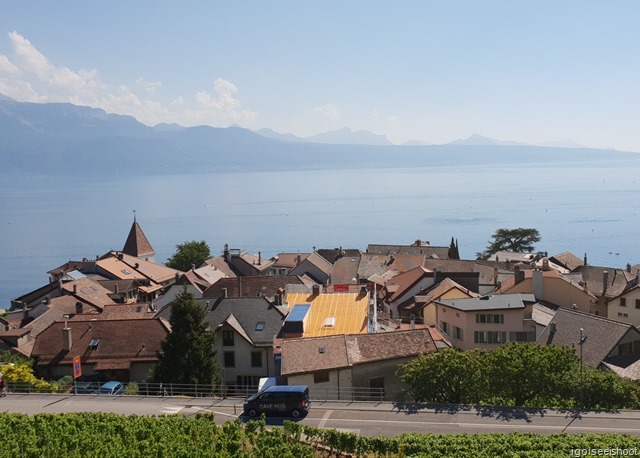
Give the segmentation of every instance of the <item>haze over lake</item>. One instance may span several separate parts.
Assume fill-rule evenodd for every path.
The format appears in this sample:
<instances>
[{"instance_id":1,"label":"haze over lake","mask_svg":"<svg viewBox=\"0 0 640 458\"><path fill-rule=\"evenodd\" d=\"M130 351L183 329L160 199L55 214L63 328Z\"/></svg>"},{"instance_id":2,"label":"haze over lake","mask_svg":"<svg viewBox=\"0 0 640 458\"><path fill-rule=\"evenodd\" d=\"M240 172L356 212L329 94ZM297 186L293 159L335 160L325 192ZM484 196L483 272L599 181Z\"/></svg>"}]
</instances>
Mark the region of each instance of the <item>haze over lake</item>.
<instances>
[{"instance_id":1,"label":"haze over lake","mask_svg":"<svg viewBox=\"0 0 640 458\"><path fill-rule=\"evenodd\" d=\"M497 228L538 227L543 238L536 248L554 254L569 250L581 258L586 251L590 264L622 267L640 262L640 247L636 233L639 221L640 157L630 153L625 159L558 162L551 164L465 165L395 169L284 171L98 178L80 177L3 177L0 184L0 306L8 307L11 300L48 282L47 272L69 260L93 258L111 249L121 250L132 222L134 208L138 220L157 253L157 260L162 262L174 252L176 244L191 240L206 240L216 256L225 244L269 257L280 252L310 252L313 246L320 248L347 247L365 250L368 243L410 244L417 239L428 240L434 245L448 245L452 236L458 239L461 257L474 259Z\"/></svg>"}]
</instances>

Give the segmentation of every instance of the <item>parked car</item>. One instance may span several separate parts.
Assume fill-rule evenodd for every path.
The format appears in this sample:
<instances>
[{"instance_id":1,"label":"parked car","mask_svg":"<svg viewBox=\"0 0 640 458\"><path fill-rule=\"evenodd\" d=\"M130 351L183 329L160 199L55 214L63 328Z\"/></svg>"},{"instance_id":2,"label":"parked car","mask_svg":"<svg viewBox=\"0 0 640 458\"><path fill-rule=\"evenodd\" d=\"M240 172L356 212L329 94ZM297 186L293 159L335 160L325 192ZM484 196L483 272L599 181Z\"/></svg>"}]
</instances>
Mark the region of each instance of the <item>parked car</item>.
<instances>
[{"instance_id":1,"label":"parked car","mask_svg":"<svg viewBox=\"0 0 640 458\"><path fill-rule=\"evenodd\" d=\"M248 397L244 403L244 413L250 417L254 417L264 413L267 415L276 414L289 414L294 418L298 418L309 410L310 404L308 386L302 385L284 385L280 386L270 386L256 394Z\"/></svg>"},{"instance_id":2,"label":"parked car","mask_svg":"<svg viewBox=\"0 0 640 458\"><path fill-rule=\"evenodd\" d=\"M72 392L76 394L95 394L100 388L100 384L97 382L76 382L74 387L72 388Z\"/></svg>"},{"instance_id":3,"label":"parked car","mask_svg":"<svg viewBox=\"0 0 640 458\"><path fill-rule=\"evenodd\" d=\"M98 394L101 395L121 395L124 391L124 383L116 381L111 381L103 384L99 389Z\"/></svg>"}]
</instances>

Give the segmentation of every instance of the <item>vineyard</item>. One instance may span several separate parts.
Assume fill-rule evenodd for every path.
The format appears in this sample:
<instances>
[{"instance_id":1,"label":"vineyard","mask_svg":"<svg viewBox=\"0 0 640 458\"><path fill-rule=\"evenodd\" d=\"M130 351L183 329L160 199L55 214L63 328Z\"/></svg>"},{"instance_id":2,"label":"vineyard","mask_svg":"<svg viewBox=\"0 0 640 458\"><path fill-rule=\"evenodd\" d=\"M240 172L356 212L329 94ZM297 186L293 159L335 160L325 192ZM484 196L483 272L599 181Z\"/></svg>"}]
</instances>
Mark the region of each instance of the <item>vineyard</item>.
<instances>
[{"instance_id":1,"label":"vineyard","mask_svg":"<svg viewBox=\"0 0 640 458\"><path fill-rule=\"evenodd\" d=\"M197 457L320 457L324 456L393 457L423 456L436 457L530 457L582 456L587 451L609 450L608 455L635 455L640 448L640 439L626 435L598 434L573 435L567 434L544 435L512 433L508 434L438 435L405 434L394 437L368 437L286 421L283 428L268 429L264 420L244 423L239 420L219 426L214 423L212 414L202 414L195 417L168 416L152 417L94 413L48 414L29 415L0 413L0 454L3 458L24 457L106 457Z\"/></svg>"}]
</instances>

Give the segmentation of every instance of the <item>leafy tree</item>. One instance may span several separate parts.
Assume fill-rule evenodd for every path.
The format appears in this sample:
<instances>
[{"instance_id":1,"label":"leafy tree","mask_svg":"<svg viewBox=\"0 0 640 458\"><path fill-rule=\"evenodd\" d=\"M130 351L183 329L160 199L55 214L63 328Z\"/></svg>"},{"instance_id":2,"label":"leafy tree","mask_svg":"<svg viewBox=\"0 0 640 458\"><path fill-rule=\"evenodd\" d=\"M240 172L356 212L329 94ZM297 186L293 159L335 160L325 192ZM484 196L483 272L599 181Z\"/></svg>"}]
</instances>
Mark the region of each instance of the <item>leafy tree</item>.
<instances>
[{"instance_id":1,"label":"leafy tree","mask_svg":"<svg viewBox=\"0 0 640 458\"><path fill-rule=\"evenodd\" d=\"M476 403L483 394L482 360L485 352L481 350L473 350L464 352L453 349L445 349L436 353L421 355L415 359L401 366L399 370L401 380L410 386L409 395L415 400L419 402L452 403Z\"/></svg>"},{"instance_id":2,"label":"leafy tree","mask_svg":"<svg viewBox=\"0 0 640 458\"><path fill-rule=\"evenodd\" d=\"M531 405L533 401L542 403L546 405L553 405L557 403L554 399L560 397L563 387L568 375L574 373L579 364L579 360L573 348L550 345L540 345L533 343L522 343L513 342L503 345L492 351L487 353L484 366L487 370L488 392L503 404L520 406Z\"/></svg>"},{"instance_id":3,"label":"leafy tree","mask_svg":"<svg viewBox=\"0 0 640 458\"><path fill-rule=\"evenodd\" d=\"M170 304L171 312L169 321L171 325L171 332L161 344L161 350L159 354L159 361L154 373L154 381L166 383L195 384L218 384L219 367L216 360L215 333L208 330L210 325L205 321L205 310L195 301L195 297L185 287L180 293Z\"/></svg>"},{"instance_id":4,"label":"leafy tree","mask_svg":"<svg viewBox=\"0 0 640 458\"><path fill-rule=\"evenodd\" d=\"M573 397L575 400L574 405L589 409L603 409L638 408L637 385L632 381L618 376L615 372L606 370L600 370L587 366L583 366L582 379L578 368L568 377L565 385L566 389L565 398Z\"/></svg>"},{"instance_id":5,"label":"leafy tree","mask_svg":"<svg viewBox=\"0 0 640 458\"><path fill-rule=\"evenodd\" d=\"M492 236L492 240L484 251L476 254L478 257L485 259L500 251L520 252L521 253L526 252L530 253L535 249L534 244L540 241L541 237L538 230L533 228L524 228L508 229L502 228L497 230Z\"/></svg>"},{"instance_id":6,"label":"leafy tree","mask_svg":"<svg viewBox=\"0 0 640 458\"><path fill-rule=\"evenodd\" d=\"M189 271L194 264L197 267L203 264L205 260L211 258L211 253L208 244L204 241L191 241L176 245L176 252L169 258L165 264L167 266L184 272Z\"/></svg>"}]
</instances>

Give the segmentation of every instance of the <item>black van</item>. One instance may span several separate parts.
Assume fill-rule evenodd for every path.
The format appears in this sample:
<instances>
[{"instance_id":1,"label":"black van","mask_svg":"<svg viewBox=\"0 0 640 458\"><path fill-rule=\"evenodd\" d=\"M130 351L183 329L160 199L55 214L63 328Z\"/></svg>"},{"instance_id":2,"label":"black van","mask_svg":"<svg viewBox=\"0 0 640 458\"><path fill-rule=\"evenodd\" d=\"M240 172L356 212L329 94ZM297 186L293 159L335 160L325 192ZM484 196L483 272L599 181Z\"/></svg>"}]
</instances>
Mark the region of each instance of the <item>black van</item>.
<instances>
[{"instance_id":1,"label":"black van","mask_svg":"<svg viewBox=\"0 0 640 458\"><path fill-rule=\"evenodd\" d=\"M298 418L309 410L310 404L308 386L300 385L283 385L279 386L271 386L260 392L247 398L244 403L244 413L250 417L254 417L264 413L267 415L274 414L290 414L293 418Z\"/></svg>"}]
</instances>

